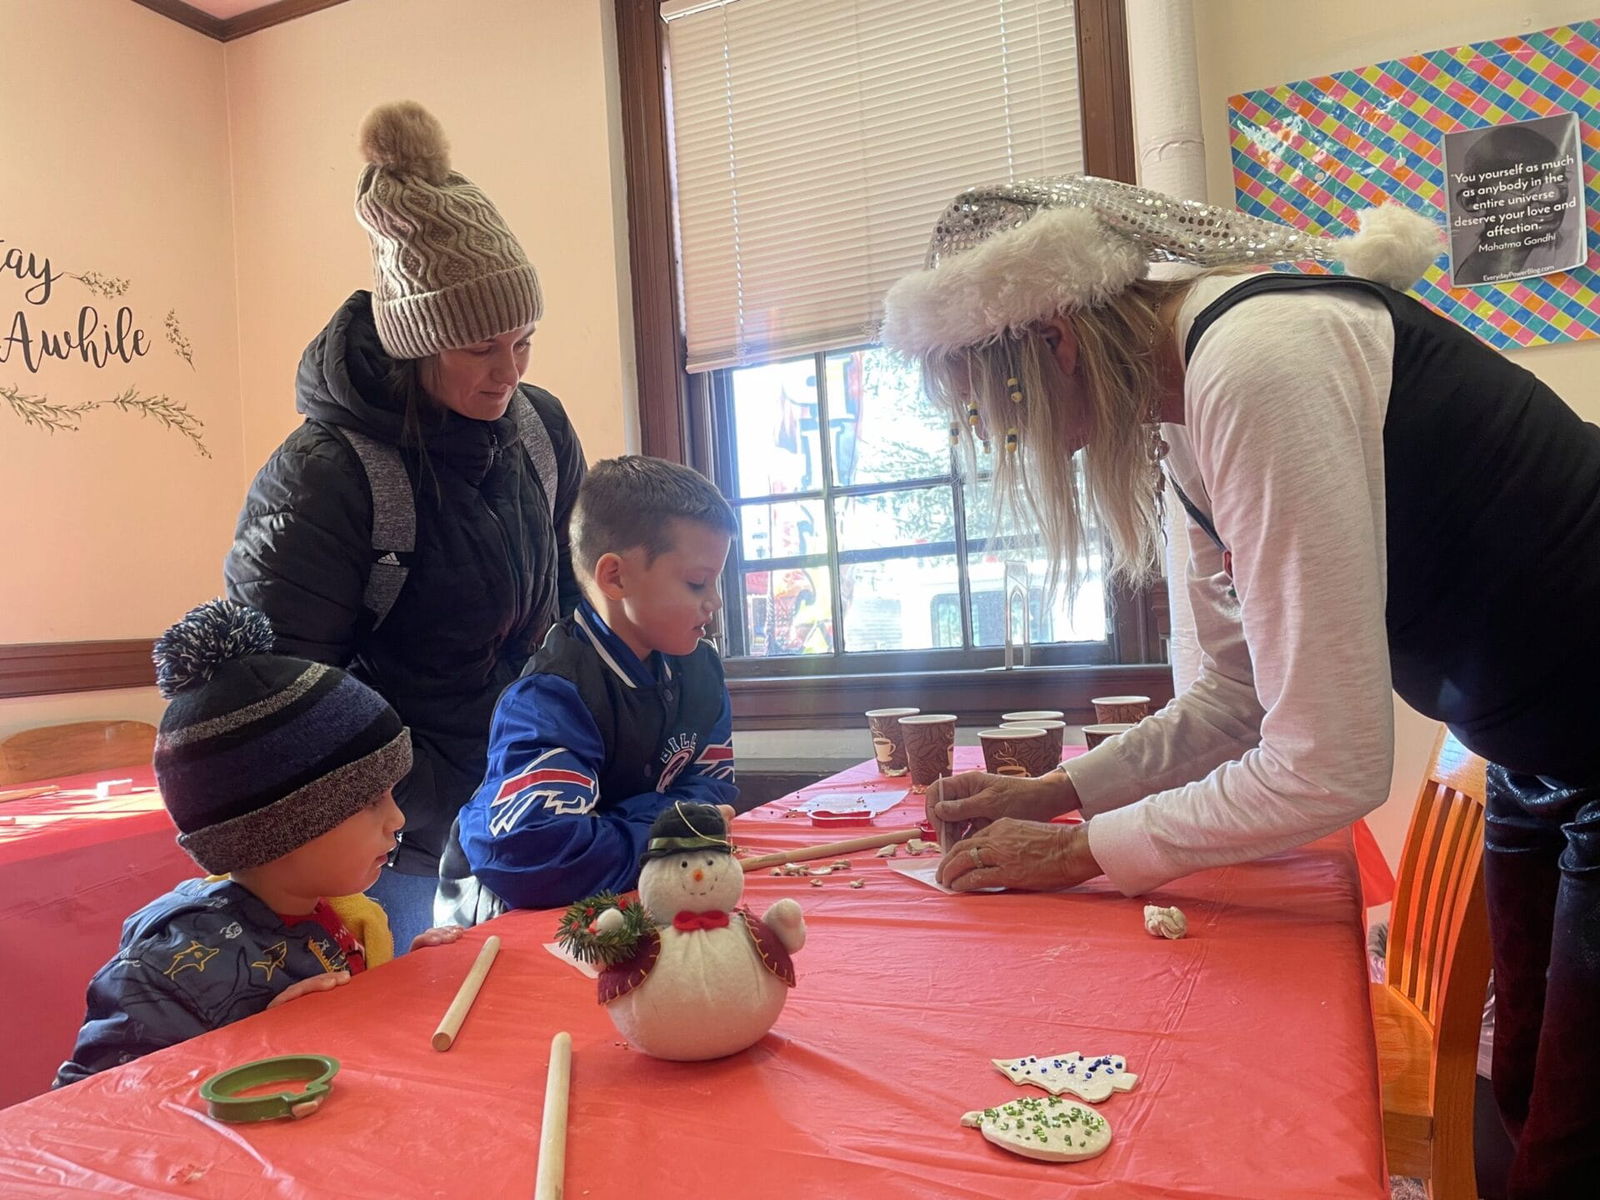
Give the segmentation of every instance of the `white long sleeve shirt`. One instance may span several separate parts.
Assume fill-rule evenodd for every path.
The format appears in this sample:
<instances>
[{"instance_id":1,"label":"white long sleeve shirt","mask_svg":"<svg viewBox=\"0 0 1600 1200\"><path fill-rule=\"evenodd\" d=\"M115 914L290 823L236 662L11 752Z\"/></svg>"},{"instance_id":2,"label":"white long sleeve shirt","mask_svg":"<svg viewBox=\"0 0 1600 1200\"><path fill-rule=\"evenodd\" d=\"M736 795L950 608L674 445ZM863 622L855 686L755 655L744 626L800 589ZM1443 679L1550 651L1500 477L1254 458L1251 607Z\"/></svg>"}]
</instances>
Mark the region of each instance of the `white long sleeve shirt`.
<instances>
[{"instance_id":1,"label":"white long sleeve shirt","mask_svg":"<svg viewBox=\"0 0 1600 1200\"><path fill-rule=\"evenodd\" d=\"M1163 425L1172 475L1198 509L1208 513L1231 556L1236 602L1229 597L1221 550L1190 521L1189 587L1203 659L1196 683L1159 713L1069 764L1067 772L1082 799L1091 849L1107 877L1126 895L1137 895L1197 869L1258 858L1327 834L1372 810L1386 798L1394 751L1385 613L1385 482L1383 430L1393 369L1394 330L1383 303L1352 290L1330 288L1259 295L1224 313L1201 338L1185 372L1183 425ZM1180 350L1199 311L1248 276L1200 279L1181 309L1176 334Z\"/></svg>"}]
</instances>

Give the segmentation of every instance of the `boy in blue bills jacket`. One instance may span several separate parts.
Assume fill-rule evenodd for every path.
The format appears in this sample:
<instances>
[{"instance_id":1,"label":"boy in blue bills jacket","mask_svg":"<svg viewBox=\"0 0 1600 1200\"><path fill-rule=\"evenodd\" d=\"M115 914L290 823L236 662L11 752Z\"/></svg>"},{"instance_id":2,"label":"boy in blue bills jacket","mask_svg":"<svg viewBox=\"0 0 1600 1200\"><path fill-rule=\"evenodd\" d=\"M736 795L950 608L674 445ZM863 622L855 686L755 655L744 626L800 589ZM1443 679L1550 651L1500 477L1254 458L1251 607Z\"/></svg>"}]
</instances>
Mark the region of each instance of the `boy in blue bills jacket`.
<instances>
[{"instance_id":1,"label":"boy in blue bills jacket","mask_svg":"<svg viewBox=\"0 0 1600 1200\"><path fill-rule=\"evenodd\" d=\"M468 926L514 908L555 908L602 890L626 891L635 885L652 821L676 800L731 805L736 796L729 703L719 656L704 635L722 603L718 584L736 525L732 510L710 482L688 468L657 459L629 456L597 464L584 482L572 519L573 564L585 595L574 614L554 627L519 679L499 699L492 723L486 779L459 815L442 859L440 892L435 914Z\"/></svg>"}]
</instances>

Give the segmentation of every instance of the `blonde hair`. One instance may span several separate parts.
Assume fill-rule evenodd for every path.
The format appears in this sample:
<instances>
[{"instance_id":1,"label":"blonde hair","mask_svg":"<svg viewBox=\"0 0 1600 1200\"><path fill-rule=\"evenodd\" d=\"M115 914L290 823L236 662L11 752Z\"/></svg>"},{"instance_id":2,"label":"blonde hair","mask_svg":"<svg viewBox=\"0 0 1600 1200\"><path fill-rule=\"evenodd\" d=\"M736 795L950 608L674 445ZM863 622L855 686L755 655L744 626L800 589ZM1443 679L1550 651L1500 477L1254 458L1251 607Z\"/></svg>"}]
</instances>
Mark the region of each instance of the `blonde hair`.
<instances>
[{"instance_id":1,"label":"blonde hair","mask_svg":"<svg viewBox=\"0 0 1600 1200\"><path fill-rule=\"evenodd\" d=\"M930 397L950 415L953 430L965 430L971 468L975 459L969 407L992 440L996 527L1014 521L1019 528L1036 528L1051 562L1050 585L1064 584L1069 597L1077 591L1092 551L1091 530L1102 532L1112 554L1107 583L1136 588L1158 574L1162 532L1157 476L1151 462L1149 425L1157 402L1164 327L1158 310L1188 283L1140 279L1099 304L1066 311L1078 339L1078 366L1072 380L1064 375L1039 328L1011 331L978 346L922 356L923 380ZM1061 447L1083 448L1081 482L1075 456ZM1083 403L1073 402L1073 380L1079 383ZM1015 429L1015 453L1005 444Z\"/></svg>"}]
</instances>

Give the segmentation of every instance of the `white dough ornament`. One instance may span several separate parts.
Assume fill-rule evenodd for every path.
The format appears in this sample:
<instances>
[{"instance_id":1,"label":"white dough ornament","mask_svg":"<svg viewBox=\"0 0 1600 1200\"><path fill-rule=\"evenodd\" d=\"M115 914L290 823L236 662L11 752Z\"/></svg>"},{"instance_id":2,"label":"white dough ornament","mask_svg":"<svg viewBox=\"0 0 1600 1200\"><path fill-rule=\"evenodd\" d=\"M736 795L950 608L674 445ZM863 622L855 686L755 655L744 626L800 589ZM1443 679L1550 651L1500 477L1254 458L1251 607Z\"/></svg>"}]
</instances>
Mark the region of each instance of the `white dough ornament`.
<instances>
[{"instance_id":1,"label":"white dough ornament","mask_svg":"<svg viewBox=\"0 0 1600 1200\"><path fill-rule=\"evenodd\" d=\"M806 939L802 911L793 899L777 900L760 919L738 905L744 890L744 871L732 855L725 821L716 806L679 802L656 818L644 856L634 920L642 916L640 935L629 947L613 946L597 956L603 965L598 980L598 998L629 1045L657 1058L682 1061L710 1060L740 1052L764 1037L779 1016L796 976L790 954L800 951ZM630 912L610 907L567 947L583 957L583 944L620 936Z\"/></svg>"},{"instance_id":2,"label":"white dough ornament","mask_svg":"<svg viewBox=\"0 0 1600 1200\"><path fill-rule=\"evenodd\" d=\"M1044 1056L1031 1056L1008 1060L990 1060L1015 1083L1036 1085L1056 1096L1068 1091L1084 1100L1095 1103L1105 1100L1114 1091L1129 1091L1136 1083L1139 1076L1126 1071L1125 1061L1121 1056L1105 1055L1090 1059L1077 1052Z\"/></svg>"},{"instance_id":3,"label":"white dough ornament","mask_svg":"<svg viewBox=\"0 0 1600 1200\"><path fill-rule=\"evenodd\" d=\"M1185 915L1178 907L1164 907L1147 904L1144 908L1144 926L1147 932L1153 936L1174 940L1185 938L1187 931L1187 920Z\"/></svg>"},{"instance_id":4,"label":"white dough ornament","mask_svg":"<svg viewBox=\"0 0 1600 1200\"><path fill-rule=\"evenodd\" d=\"M1102 1154L1112 1141L1112 1131L1104 1117L1084 1105L1054 1096L1018 1098L997 1107L963 1114L962 1126L979 1128L985 1138L1004 1149L1024 1157L1049 1162L1081 1161Z\"/></svg>"}]
</instances>

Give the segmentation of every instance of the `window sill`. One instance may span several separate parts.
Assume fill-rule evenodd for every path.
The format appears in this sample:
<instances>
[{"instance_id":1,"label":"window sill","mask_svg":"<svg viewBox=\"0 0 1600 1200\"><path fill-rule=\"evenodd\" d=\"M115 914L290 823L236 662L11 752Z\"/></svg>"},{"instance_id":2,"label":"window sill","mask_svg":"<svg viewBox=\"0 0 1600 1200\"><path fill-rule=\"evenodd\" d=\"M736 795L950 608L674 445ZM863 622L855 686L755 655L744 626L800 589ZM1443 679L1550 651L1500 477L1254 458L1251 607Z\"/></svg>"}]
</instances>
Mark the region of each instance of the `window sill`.
<instances>
[{"instance_id":1,"label":"window sill","mask_svg":"<svg viewBox=\"0 0 1600 1200\"><path fill-rule=\"evenodd\" d=\"M1004 671L975 669L871 675L834 675L728 678L735 729L853 728L861 724L865 709L913 705L927 712L947 711L959 715L963 725L995 723L1006 712L1044 708L1063 711L1068 724L1093 722L1092 697L1113 694L1146 694L1158 707L1172 698L1171 671L1165 663L1104 666L1039 666Z\"/></svg>"}]
</instances>

